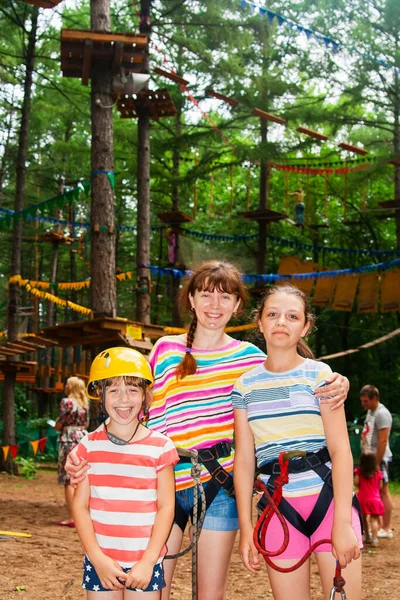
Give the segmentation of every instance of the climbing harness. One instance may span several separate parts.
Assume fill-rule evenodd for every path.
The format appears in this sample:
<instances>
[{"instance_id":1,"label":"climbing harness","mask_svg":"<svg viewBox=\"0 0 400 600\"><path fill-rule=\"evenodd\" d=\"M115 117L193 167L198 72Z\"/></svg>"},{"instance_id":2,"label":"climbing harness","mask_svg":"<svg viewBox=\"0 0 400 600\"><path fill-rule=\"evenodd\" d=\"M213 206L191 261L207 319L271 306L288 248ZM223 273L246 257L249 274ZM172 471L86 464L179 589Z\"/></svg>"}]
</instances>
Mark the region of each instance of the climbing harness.
<instances>
[{"instance_id":1,"label":"climbing harness","mask_svg":"<svg viewBox=\"0 0 400 600\"><path fill-rule=\"evenodd\" d=\"M282 452L276 462L268 464L260 468L260 472L271 476L267 485L259 479L256 480L254 487L257 492L264 492L257 506L262 510L254 530L254 542L257 549L263 556L268 565L279 572L285 573L292 572L300 567L309 557L319 545L332 543L332 539L322 539L312 544L305 554L297 563L290 567L282 567L275 564L271 559L283 553L289 544L289 532L286 520L309 538L322 521L325 514L324 507L328 506L333 497L331 469L324 464L330 460L327 447L316 453L308 453L301 451ZM298 473L313 469L324 482L319 498L308 519L304 520L282 496L282 487L289 482L289 473ZM275 513L282 527L284 539L280 548L274 551L269 551L263 546L269 524ZM337 562L330 600L334 599L336 592L341 594L341 600L346 600L346 594L344 590L345 581L341 575L341 569L339 563ZM357 509L357 503L353 500L353 504ZM292 461L293 457L298 460Z\"/></svg>"}]
</instances>

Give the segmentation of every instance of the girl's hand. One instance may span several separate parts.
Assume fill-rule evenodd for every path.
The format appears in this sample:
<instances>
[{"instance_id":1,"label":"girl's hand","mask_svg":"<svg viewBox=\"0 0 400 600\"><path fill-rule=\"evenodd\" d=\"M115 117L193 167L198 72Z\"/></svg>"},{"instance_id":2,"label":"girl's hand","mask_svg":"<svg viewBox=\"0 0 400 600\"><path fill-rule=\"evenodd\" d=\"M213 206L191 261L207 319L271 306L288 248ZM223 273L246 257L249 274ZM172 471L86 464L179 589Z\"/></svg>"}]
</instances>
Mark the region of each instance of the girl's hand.
<instances>
[{"instance_id":1,"label":"girl's hand","mask_svg":"<svg viewBox=\"0 0 400 600\"><path fill-rule=\"evenodd\" d=\"M332 404L331 410L336 409L343 405L349 392L350 384L348 379L338 373L334 372L325 381L326 385L316 389L315 392L316 396L320 401L321 403Z\"/></svg>"},{"instance_id":2,"label":"girl's hand","mask_svg":"<svg viewBox=\"0 0 400 600\"><path fill-rule=\"evenodd\" d=\"M118 563L109 557L101 553L101 556L97 557L93 564L102 586L107 589L114 590L125 588L125 584L120 582L125 582L127 575Z\"/></svg>"},{"instance_id":3,"label":"girl's hand","mask_svg":"<svg viewBox=\"0 0 400 600\"><path fill-rule=\"evenodd\" d=\"M77 455L77 448L75 447L67 456L65 465L65 469L67 474L70 479L70 483L75 487L80 482L84 480L87 475L86 473L89 468L86 459L80 459Z\"/></svg>"},{"instance_id":4,"label":"girl's hand","mask_svg":"<svg viewBox=\"0 0 400 600\"><path fill-rule=\"evenodd\" d=\"M359 558L360 554L360 550L357 538L350 524L343 526L343 524L337 525L334 524L332 531L332 552L342 568L346 567L351 561Z\"/></svg>"},{"instance_id":5,"label":"girl's hand","mask_svg":"<svg viewBox=\"0 0 400 600\"><path fill-rule=\"evenodd\" d=\"M240 554L242 561L244 565L251 573L255 574L260 569L260 565L259 554L254 544L253 537L253 530L252 528L247 532L240 533L240 542L239 546Z\"/></svg>"},{"instance_id":6,"label":"girl's hand","mask_svg":"<svg viewBox=\"0 0 400 600\"><path fill-rule=\"evenodd\" d=\"M125 583L126 587L137 588L143 590L147 588L151 580L154 568L154 564L146 561L142 558L132 567L127 576ZM160 577L161 575L161 569L160 571ZM161 582L161 576L160 578L160 584Z\"/></svg>"}]
</instances>

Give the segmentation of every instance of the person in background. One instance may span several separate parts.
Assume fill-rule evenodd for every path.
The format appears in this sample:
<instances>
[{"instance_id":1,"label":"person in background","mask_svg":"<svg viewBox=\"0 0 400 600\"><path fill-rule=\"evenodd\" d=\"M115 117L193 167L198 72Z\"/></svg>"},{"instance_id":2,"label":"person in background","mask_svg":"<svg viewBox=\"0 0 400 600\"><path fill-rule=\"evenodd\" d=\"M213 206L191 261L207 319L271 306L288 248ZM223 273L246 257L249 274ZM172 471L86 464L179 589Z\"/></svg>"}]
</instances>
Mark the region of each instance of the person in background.
<instances>
[{"instance_id":1,"label":"person in background","mask_svg":"<svg viewBox=\"0 0 400 600\"><path fill-rule=\"evenodd\" d=\"M245 309L247 294L240 271L227 261L212 260L201 263L191 274L182 288L178 301L181 313L192 315L187 334L164 336L155 343L149 359L154 378L148 426L170 437L177 448L198 450L202 468L201 479L205 486L207 511L198 544L197 587L197 600L221 600L225 599L229 565L238 526L236 502L233 496L233 412L231 395L234 384L240 375L265 361L265 354L252 343L235 339L226 333L225 328L234 315L240 315ZM190 460L182 458L175 468L176 496L174 524L167 545L169 554L176 554L180 549L185 528L192 517L194 499ZM338 374L331 374L327 388L319 390L321 397L335 409L345 401L349 387L349 380ZM72 452L67 462L67 469L76 484L81 480L87 467ZM162 600L169 599L176 558L164 562L166 586L162 593Z\"/></svg>"},{"instance_id":2,"label":"person in background","mask_svg":"<svg viewBox=\"0 0 400 600\"><path fill-rule=\"evenodd\" d=\"M380 491L383 486L383 476L376 461L376 457L374 453L370 451L366 451L361 454L360 458L359 465L354 471L355 476L354 483L358 490L357 494L364 523L365 543L371 543L373 547L378 546L378 535L380 518L384 513L384 506L380 495Z\"/></svg>"},{"instance_id":3,"label":"person in background","mask_svg":"<svg viewBox=\"0 0 400 600\"><path fill-rule=\"evenodd\" d=\"M390 539L394 536L391 527L391 516L393 505L389 489L389 466L392 459L392 454L389 444L389 439L392 423L392 417L390 412L380 401L379 389L370 384L363 386L360 392L360 398L363 408L368 411L365 419L363 431L361 435L361 441L362 449L372 451L376 456L376 462L379 465L383 475L383 485L381 491L381 496L385 509L382 519L382 525L378 532L378 538L386 538Z\"/></svg>"},{"instance_id":4,"label":"person in background","mask_svg":"<svg viewBox=\"0 0 400 600\"><path fill-rule=\"evenodd\" d=\"M85 384L79 377L69 377L65 386L65 396L61 401L58 415L54 428L60 432L58 439L59 443L58 458L58 483L64 486L66 506L67 508L67 519L56 523L60 526L74 527L72 515L72 502L74 493L74 489L70 484L69 478L65 470L65 463L68 454L80 441L87 433L87 429L89 422L89 401L86 395Z\"/></svg>"}]
</instances>

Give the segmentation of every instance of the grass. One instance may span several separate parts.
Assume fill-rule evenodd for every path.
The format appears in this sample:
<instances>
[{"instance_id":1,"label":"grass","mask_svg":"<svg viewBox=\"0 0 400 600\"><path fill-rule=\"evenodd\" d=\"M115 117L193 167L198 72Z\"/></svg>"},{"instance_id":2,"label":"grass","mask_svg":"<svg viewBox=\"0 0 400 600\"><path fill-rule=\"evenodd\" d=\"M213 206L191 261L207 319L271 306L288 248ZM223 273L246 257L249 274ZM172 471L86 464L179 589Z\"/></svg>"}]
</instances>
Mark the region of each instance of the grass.
<instances>
[{"instance_id":1,"label":"grass","mask_svg":"<svg viewBox=\"0 0 400 600\"><path fill-rule=\"evenodd\" d=\"M397 495L396 494L400 495L400 481L392 481L390 482L389 483L389 487L391 494Z\"/></svg>"}]
</instances>

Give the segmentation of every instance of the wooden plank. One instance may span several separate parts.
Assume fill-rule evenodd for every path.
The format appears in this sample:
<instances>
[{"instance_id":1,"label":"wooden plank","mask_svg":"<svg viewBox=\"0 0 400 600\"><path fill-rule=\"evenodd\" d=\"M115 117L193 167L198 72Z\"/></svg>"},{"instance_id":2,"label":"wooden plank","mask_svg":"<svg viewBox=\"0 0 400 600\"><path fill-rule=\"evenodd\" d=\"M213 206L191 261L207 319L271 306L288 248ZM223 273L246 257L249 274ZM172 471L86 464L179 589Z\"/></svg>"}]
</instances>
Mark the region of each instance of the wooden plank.
<instances>
[{"instance_id":1,"label":"wooden plank","mask_svg":"<svg viewBox=\"0 0 400 600\"><path fill-rule=\"evenodd\" d=\"M154 72L175 82L181 85L185 86L189 85L190 82L181 77L175 73L169 72L162 69L158 67L154 68Z\"/></svg>"},{"instance_id":2,"label":"wooden plank","mask_svg":"<svg viewBox=\"0 0 400 600\"><path fill-rule=\"evenodd\" d=\"M216 92L210 89L206 89L206 93L207 95L223 101L234 107L239 106L240 102L234 99L228 97L222 94Z\"/></svg>"},{"instance_id":3,"label":"wooden plank","mask_svg":"<svg viewBox=\"0 0 400 600\"><path fill-rule=\"evenodd\" d=\"M285 120L275 115L273 115L262 110L258 108L254 108L252 111L252 114L261 118L265 120L267 120L280 124L284 125L286 124Z\"/></svg>"},{"instance_id":4,"label":"wooden plank","mask_svg":"<svg viewBox=\"0 0 400 600\"><path fill-rule=\"evenodd\" d=\"M328 140L329 136L320 133L305 127L298 127L297 130L299 132L319 140L324 141Z\"/></svg>"},{"instance_id":5,"label":"wooden plank","mask_svg":"<svg viewBox=\"0 0 400 600\"><path fill-rule=\"evenodd\" d=\"M94 41L103 43L108 42L112 43L118 41L128 45L134 45L139 48L145 48L148 43L148 37L144 34L138 34L106 33L87 30L61 29L61 41L82 41L85 39L90 39Z\"/></svg>"},{"instance_id":6,"label":"wooden plank","mask_svg":"<svg viewBox=\"0 0 400 600\"><path fill-rule=\"evenodd\" d=\"M89 39L85 39L84 42L83 60L82 67L82 84L87 86L91 75L91 63L93 47L93 41Z\"/></svg>"},{"instance_id":7,"label":"wooden plank","mask_svg":"<svg viewBox=\"0 0 400 600\"><path fill-rule=\"evenodd\" d=\"M354 153L365 156L364 155L368 154L368 151L364 149L354 145L343 142L338 145L343 149Z\"/></svg>"}]
</instances>

